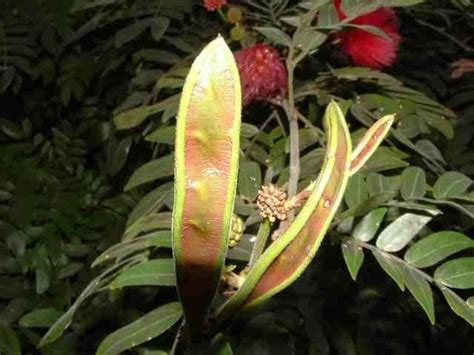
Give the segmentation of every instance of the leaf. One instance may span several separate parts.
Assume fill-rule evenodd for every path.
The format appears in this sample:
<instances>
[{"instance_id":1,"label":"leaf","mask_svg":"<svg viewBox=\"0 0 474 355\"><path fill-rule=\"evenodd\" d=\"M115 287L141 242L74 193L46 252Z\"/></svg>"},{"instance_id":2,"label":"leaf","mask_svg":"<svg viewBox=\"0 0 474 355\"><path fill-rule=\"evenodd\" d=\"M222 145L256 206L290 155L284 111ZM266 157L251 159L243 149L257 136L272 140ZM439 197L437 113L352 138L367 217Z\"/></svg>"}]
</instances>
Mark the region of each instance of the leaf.
<instances>
[{"instance_id":1,"label":"leaf","mask_svg":"<svg viewBox=\"0 0 474 355\"><path fill-rule=\"evenodd\" d=\"M169 182L160 185L160 186L146 194L137 204L129 215L127 222L127 227L131 226L134 223L139 219L153 212L158 210L159 206L163 204L166 198L173 194L173 183Z\"/></svg>"},{"instance_id":2,"label":"leaf","mask_svg":"<svg viewBox=\"0 0 474 355\"><path fill-rule=\"evenodd\" d=\"M344 196L344 200L350 209L359 205L364 201L368 199L369 194L366 182L361 174L357 174L350 177Z\"/></svg>"},{"instance_id":3,"label":"leaf","mask_svg":"<svg viewBox=\"0 0 474 355\"><path fill-rule=\"evenodd\" d=\"M462 196L472 184L472 180L465 175L456 171L447 172L440 176L433 187L433 196L437 199L445 199L449 198Z\"/></svg>"},{"instance_id":4,"label":"leaf","mask_svg":"<svg viewBox=\"0 0 474 355\"><path fill-rule=\"evenodd\" d=\"M19 321L20 326L30 328L42 328L49 327L57 321L61 316L63 312L54 308L44 308L40 309L37 309L23 316Z\"/></svg>"},{"instance_id":5,"label":"leaf","mask_svg":"<svg viewBox=\"0 0 474 355\"><path fill-rule=\"evenodd\" d=\"M260 167L257 163L249 161L245 161L241 163L239 171L238 186L239 190L239 194L242 195L250 201L252 201L257 197L258 191L262 183L262 179Z\"/></svg>"},{"instance_id":6,"label":"leaf","mask_svg":"<svg viewBox=\"0 0 474 355\"><path fill-rule=\"evenodd\" d=\"M302 53L299 55L302 56L311 53L324 43L327 38L327 35L321 32L311 28L307 28L298 32L294 39L295 45Z\"/></svg>"},{"instance_id":7,"label":"leaf","mask_svg":"<svg viewBox=\"0 0 474 355\"><path fill-rule=\"evenodd\" d=\"M127 43L131 41L137 37L147 28L149 24L149 20L142 20L127 26L118 31L115 35L115 46L118 48Z\"/></svg>"},{"instance_id":8,"label":"leaf","mask_svg":"<svg viewBox=\"0 0 474 355\"><path fill-rule=\"evenodd\" d=\"M267 38L267 39L276 44L281 45L288 47L291 47L292 42L290 37L283 31L277 28L273 27L254 27L255 30L259 32Z\"/></svg>"},{"instance_id":9,"label":"leaf","mask_svg":"<svg viewBox=\"0 0 474 355\"><path fill-rule=\"evenodd\" d=\"M452 291L449 289L441 286L441 290L452 311L465 320L474 328L474 308L469 306L469 298L467 302L465 301Z\"/></svg>"},{"instance_id":10,"label":"leaf","mask_svg":"<svg viewBox=\"0 0 474 355\"><path fill-rule=\"evenodd\" d=\"M416 269L408 266L401 267L405 281L406 286L410 292L414 297L423 309L430 320L431 324L435 325L435 320L434 305L433 296L431 288L428 282L418 273Z\"/></svg>"},{"instance_id":11,"label":"leaf","mask_svg":"<svg viewBox=\"0 0 474 355\"><path fill-rule=\"evenodd\" d=\"M403 172L401 176L401 187L400 191L402 196L404 200L411 200L419 198L424 196L427 190L426 177L424 170L418 167L407 167Z\"/></svg>"},{"instance_id":12,"label":"leaf","mask_svg":"<svg viewBox=\"0 0 474 355\"><path fill-rule=\"evenodd\" d=\"M361 241L366 242L370 241L375 235L380 227L381 223L385 216L388 210L387 208L379 208L372 211L363 218L358 224L355 228L353 232L353 237Z\"/></svg>"},{"instance_id":13,"label":"leaf","mask_svg":"<svg viewBox=\"0 0 474 355\"><path fill-rule=\"evenodd\" d=\"M372 197L381 193L384 193L388 191L386 190L391 190L390 182L389 181L386 177L381 174L375 173L370 173L372 174L368 174L366 179L368 188L369 194Z\"/></svg>"},{"instance_id":14,"label":"leaf","mask_svg":"<svg viewBox=\"0 0 474 355\"><path fill-rule=\"evenodd\" d=\"M0 354L5 355L22 355L21 350L20 343L15 331L5 325L0 324Z\"/></svg>"},{"instance_id":15,"label":"leaf","mask_svg":"<svg viewBox=\"0 0 474 355\"><path fill-rule=\"evenodd\" d=\"M180 95L179 94L168 97L168 98L153 105L146 106L142 106L125 111L117 114L113 119L115 126L118 130L130 129L136 127L146 120L148 116L162 112L178 105Z\"/></svg>"},{"instance_id":16,"label":"leaf","mask_svg":"<svg viewBox=\"0 0 474 355\"><path fill-rule=\"evenodd\" d=\"M166 127L161 127L146 136L145 139L146 141L164 144L173 145L174 145L175 141L175 127L173 126L168 126Z\"/></svg>"},{"instance_id":17,"label":"leaf","mask_svg":"<svg viewBox=\"0 0 474 355\"><path fill-rule=\"evenodd\" d=\"M177 302L173 302L160 307L146 314L132 323L124 327L119 329L106 337L99 346L96 355L115 355L148 341L159 336L175 324L182 317L182 310L181 305Z\"/></svg>"},{"instance_id":18,"label":"leaf","mask_svg":"<svg viewBox=\"0 0 474 355\"><path fill-rule=\"evenodd\" d=\"M224 264L233 212L239 165L241 109L241 90L238 69L233 55L223 38L219 37L206 46L193 63L185 82L181 99L176 129L175 160L175 194L173 210L173 244L178 292L191 336L198 336L202 333L205 320L219 283Z\"/></svg>"},{"instance_id":19,"label":"leaf","mask_svg":"<svg viewBox=\"0 0 474 355\"><path fill-rule=\"evenodd\" d=\"M174 272L173 259L158 259L156 260L152 260L133 266L119 274L115 280L109 285L109 288L113 289L131 286L176 286L176 280Z\"/></svg>"},{"instance_id":20,"label":"leaf","mask_svg":"<svg viewBox=\"0 0 474 355\"><path fill-rule=\"evenodd\" d=\"M416 147L428 157L443 164L446 164L446 162L438 148L429 140L425 139L421 139L416 142Z\"/></svg>"},{"instance_id":21,"label":"leaf","mask_svg":"<svg viewBox=\"0 0 474 355\"><path fill-rule=\"evenodd\" d=\"M402 271L402 266L399 261L398 261L389 254L373 250L372 252L377 261L382 268L396 283L401 290L404 291L405 285L404 275Z\"/></svg>"},{"instance_id":22,"label":"leaf","mask_svg":"<svg viewBox=\"0 0 474 355\"><path fill-rule=\"evenodd\" d=\"M151 34L154 40L158 42L159 41L160 41L163 36L168 28L170 24L170 20L169 19L165 17L160 16L158 17L157 17L151 22L150 27Z\"/></svg>"},{"instance_id":23,"label":"leaf","mask_svg":"<svg viewBox=\"0 0 474 355\"><path fill-rule=\"evenodd\" d=\"M174 172L174 158L173 153L165 156L151 161L143 165L135 171L127 182L124 188L125 191L128 191L140 185L150 182L154 181L161 178L172 176Z\"/></svg>"},{"instance_id":24,"label":"leaf","mask_svg":"<svg viewBox=\"0 0 474 355\"><path fill-rule=\"evenodd\" d=\"M360 170L361 172L366 173L375 173L395 169L407 167L409 164L403 160L392 153L388 154L391 150L385 150L384 147L380 147L372 156Z\"/></svg>"},{"instance_id":25,"label":"leaf","mask_svg":"<svg viewBox=\"0 0 474 355\"><path fill-rule=\"evenodd\" d=\"M116 244L109 248L96 258L90 267L94 267L106 261L112 261L115 259L122 259L131 254L144 249L152 247L162 247L171 248L171 235L170 231L161 231L148 234L138 238Z\"/></svg>"},{"instance_id":26,"label":"leaf","mask_svg":"<svg viewBox=\"0 0 474 355\"><path fill-rule=\"evenodd\" d=\"M361 247L356 244L358 243L348 240L350 241L343 242L341 245L344 260L351 276L354 281L356 280L359 271L362 264L364 260L364 253Z\"/></svg>"},{"instance_id":27,"label":"leaf","mask_svg":"<svg viewBox=\"0 0 474 355\"><path fill-rule=\"evenodd\" d=\"M404 248L415 236L433 217L414 214L410 213L406 213L387 226L379 235L376 242L377 247L384 251L391 252L397 252Z\"/></svg>"},{"instance_id":28,"label":"leaf","mask_svg":"<svg viewBox=\"0 0 474 355\"><path fill-rule=\"evenodd\" d=\"M432 266L451 255L469 248L474 248L474 241L463 234L452 231L443 231L441 232L434 233L420 240L408 249L404 257L407 262L416 267L421 268Z\"/></svg>"},{"instance_id":29,"label":"leaf","mask_svg":"<svg viewBox=\"0 0 474 355\"><path fill-rule=\"evenodd\" d=\"M446 262L435 270L434 279L438 282L444 285L452 288L465 289L474 288L474 257L465 257Z\"/></svg>"}]
</instances>

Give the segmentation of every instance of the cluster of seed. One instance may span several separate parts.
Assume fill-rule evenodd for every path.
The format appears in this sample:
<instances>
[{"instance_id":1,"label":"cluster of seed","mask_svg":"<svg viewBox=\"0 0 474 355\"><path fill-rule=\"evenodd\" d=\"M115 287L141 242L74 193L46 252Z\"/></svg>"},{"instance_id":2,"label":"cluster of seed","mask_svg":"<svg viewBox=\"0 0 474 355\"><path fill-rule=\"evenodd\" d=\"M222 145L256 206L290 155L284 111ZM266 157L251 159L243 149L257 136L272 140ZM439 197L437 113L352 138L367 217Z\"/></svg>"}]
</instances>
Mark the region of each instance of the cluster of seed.
<instances>
[{"instance_id":1,"label":"cluster of seed","mask_svg":"<svg viewBox=\"0 0 474 355\"><path fill-rule=\"evenodd\" d=\"M234 214L232 217L231 224L231 231L229 241L229 247L232 248L236 246L240 241L243 235L244 229L244 223L242 219L238 216Z\"/></svg>"},{"instance_id":2,"label":"cluster of seed","mask_svg":"<svg viewBox=\"0 0 474 355\"><path fill-rule=\"evenodd\" d=\"M268 218L271 222L275 222L277 220L285 220L289 211L294 208L294 204L287 201L287 194L282 190L272 184L266 186L262 186L258 193L256 204L260 212L260 215L264 218Z\"/></svg>"}]
</instances>

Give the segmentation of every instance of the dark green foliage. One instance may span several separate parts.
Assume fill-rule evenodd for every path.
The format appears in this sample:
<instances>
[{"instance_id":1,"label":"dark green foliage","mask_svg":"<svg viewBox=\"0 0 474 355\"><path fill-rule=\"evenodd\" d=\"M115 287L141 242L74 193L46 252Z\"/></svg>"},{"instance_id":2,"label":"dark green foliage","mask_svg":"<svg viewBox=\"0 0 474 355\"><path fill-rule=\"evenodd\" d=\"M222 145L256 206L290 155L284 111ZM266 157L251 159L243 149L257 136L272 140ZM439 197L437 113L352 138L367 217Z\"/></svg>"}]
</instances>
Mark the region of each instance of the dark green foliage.
<instances>
[{"instance_id":1,"label":"dark green foliage","mask_svg":"<svg viewBox=\"0 0 474 355\"><path fill-rule=\"evenodd\" d=\"M0 6L0 354L94 354L103 340L101 351L110 351L108 344L132 326L142 331L134 342L125 342L119 347L140 354L168 352L175 336L181 311L175 303L174 279L171 273L170 229L173 200L173 163L174 125L181 89L194 56L218 31L226 35L231 26L193 2L182 0L4 0ZM339 214L319 257L299 281L251 319L234 325L225 335L217 335L210 344L225 354L262 354L448 353L471 354L474 348L472 340L472 276L472 267L474 204L472 181L474 174L474 90L472 73L452 80L450 64L461 58L472 58L472 5L467 1L432 1L400 10L404 40L397 66L384 73L363 68L341 67L329 54L328 30L315 31L299 38L305 44L296 74L296 103L308 120L299 124L300 189L316 178L324 157L325 141L320 118L330 99L336 99L347 113L355 143L369 125L386 113L397 113L397 121L389 139L351 181ZM228 253L228 262L242 268L250 258L261 219L253 201L260 184L286 184L289 176L289 133L280 108L258 104L244 111L241 142L241 167L235 211L246 222L242 241ZM311 10L311 2L257 0L240 2L252 10L244 14L250 35L239 44L267 41L290 47L299 12ZM319 23L337 26L329 1L323 2ZM149 322L156 322L155 315L170 311L170 318L149 334Z\"/></svg>"}]
</instances>

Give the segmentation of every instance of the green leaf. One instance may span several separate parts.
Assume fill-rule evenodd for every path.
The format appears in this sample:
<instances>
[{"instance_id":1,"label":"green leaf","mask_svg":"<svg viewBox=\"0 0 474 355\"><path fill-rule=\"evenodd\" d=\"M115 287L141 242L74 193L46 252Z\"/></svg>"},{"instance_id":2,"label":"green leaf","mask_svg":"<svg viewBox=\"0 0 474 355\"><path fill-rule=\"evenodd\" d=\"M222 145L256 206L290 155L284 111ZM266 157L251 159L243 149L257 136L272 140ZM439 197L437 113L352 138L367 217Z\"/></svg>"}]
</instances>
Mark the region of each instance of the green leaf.
<instances>
[{"instance_id":1,"label":"green leaf","mask_svg":"<svg viewBox=\"0 0 474 355\"><path fill-rule=\"evenodd\" d=\"M345 201L349 208L355 207L359 205L364 201L368 199L369 195L368 187L361 174L356 174L351 176L348 183L344 196Z\"/></svg>"},{"instance_id":2,"label":"green leaf","mask_svg":"<svg viewBox=\"0 0 474 355\"><path fill-rule=\"evenodd\" d=\"M416 267L421 268L432 266L451 255L463 250L470 248L474 248L474 241L463 234L452 231L443 231L434 233L420 240L408 249L404 257L407 262Z\"/></svg>"},{"instance_id":3,"label":"green leaf","mask_svg":"<svg viewBox=\"0 0 474 355\"><path fill-rule=\"evenodd\" d=\"M474 296L472 296L468 298L466 302L467 303L469 307L474 309Z\"/></svg>"},{"instance_id":4,"label":"green leaf","mask_svg":"<svg viewBox=\"0 0 474 355\"><path fill-rule=\"evenodd\" d=\"M16 334L13 330L5 325L0 324L0 354L5 355L21 355L21 350L20 343Z\"/></svg>"},{"instance_id":5,"label":"green leaf","mask_svg":"<svg viewBox=\"0 0 474 355\"><path fill-rule=\"evenodd\" d=\"M157 17L151 22L150 27L151 34L154 40L158 42L158 40L159 42L170 25L170 21L169 19L165 17L160 16L158 17Z\"/></svg>"},{"instance_id":6,"label":"green leaf","mask_svg":"<svg viewBox=\"0 0 474 355\"><path fill-rule=\"evenodd\" d=\"M423 309L430 320L431 324L435 324L434 304L432 291L428 282L421 275L417 270L413 268L408 266L401 267L405 281L406 286L410 292L414 297Z\"/></svg>"},{"instance_id":7,"label":"green leaf","mask_svg":"<svg viewBox=\"0 0 474 355\"><path fill-rule=\"evenodd\" d=\"M424 170L418 167L407 167L403 172L401 176L401 187L400 191L402 196L404 200L410 200L419 198L424 196L427 190L426 177Z\"/></svg>"},{"instance_id":8,"label":"green leaf","mask_svg":"<svg viewBox=\"0 0 474 355\"><path fill-rule=\"evenodd\" d=\"M349 240L342 243L341 246L344 259L345 262L351 276L354 281L356 280L359 271L362 264L364 260L364 253L361 247L357 245L354 241Z\"/></svg>"},{"instance_id":9,"label":"green leaf","mask_svg":"<svg viewBox=\"0 0 474 355\"><path fill-rule=\"evenodd\" d=\"M474 288L474 257L465 257L446 262L435 270L434 279L438 282L446 286L453 288L465 289Z\"/></svg>"},{"instance_id":10,"label":"green leaf","mask_svg":"<svg viewBox=\"0 0 474 355\"><path fill-rule=\"evenodd\" d=\"M101 343L95 355L115 355L155 338L162 334L177 322L182 317L182 310L181 305L177 302L173 302L160 307L148 313L132 323L124 327L119 329L106 337Z\"/></svg>"},{"instance_id":11,"label":"green leaf","mask_svg":"<svg viewBox=\"0 0 474 355\"><path fill-rule=\"evenodd\" d=\"M433 188L433 196L437 199L443 199L462 196L472 184L472 180L465 175L456 171L451 171L445 173L439 177L435 184Z\"/></svg>"},{"instance_id":12,"label":"green leaf","mask_svg":"<svg viewBox=\"0 0 474 355\"><path fill-rule=\"evenodd\" d=\"M379 147L372 156L367 162L364 167L362 167L360 171L366 173L374 172L373 173L385 171L395 169L407 167L409 164L400 158L393 154L390 150L383 149L387 147Z\"/></svg>"},{"instance_id":13,"label":"green leaf","mask_svg":"<svg viewBox=\"0 0 474 355\"><path fill-rule=\"evenodd\" d=\"M176 280L174 271L173 259L158 259L156 260L152 260L133 266L119 274L115 280L109 285L109 288L113 289L131 286L176 286Z\"/></svg>"},{"instance_id":14,"label":"green leaf","mask_svg":"<svg viewBox=\"0 0 474 355\"><path fill-rule=\"evenodd\" d=\"M443 164L446 164L446 162L438 148L429 140L425 139L420 140L416 142L416 147L419 151L423 152L423 154L435 161L437 161Z\"/></svg>"},{"instance_id":15,"label":"green leaf","mask_svg":"<svg viewBox=\"0 0 474 355\"><path fill-rule=\"evenodd\" d=\"M245 161L241 163L239 171L238 183L239 193L249 200L252 201L257 197L258 191L262 183L262 179L260 167L257 163L249 161Z\"/></svg>"},{"instance_id":16,"label":"green leaf","mask_svg":"<svg viewBox=\"0 0 474 355\"><path fill-rule=\"evenodd\" d=\"M115 126L118 130L130 129L136 127L142 123L149 116L166 110L172 108L177 108L179 101L180 95L176 94L161 101L153 105L137 107L117 114L113 119Z\"/></svg>"},{"instance_id":17,"label":"green leaf","mask_svg":"<svg viewBox=\"0 0 474 355\"><path fill-rule=\"evenodd\" d=\"M132 24L125 27L118 31L115 35L115 45L117 48L131 41L137 37L147 28L149 24L149 20L144 20Z\"/></svg>"},{"instance_id":18,"label":"green leaf","mask_svg":"<svg viewBox=\"0 0 474 355\"><path fill-rule=\"evenodd\" d=\"M146 136L145 135L145 140L148 141L152 142L165 144L170 145L174 145L175 141L175 138L176 130L174 126L169 126L165 127L161 127L157 129L151 133Z\"/></svg>"},{"instance_id":19,"label":"green leaf","mask_svg":"<svg viewBox=\"0 0 474 355\"><path fill-rule=\"evenodd\" d=\"M314 29L310 28L306 28L305 30L299 31L294 39L294 45L301 51L303 55L313 52L315 50L324 43L327 38L327 35Z\"/></svg>"},{"instance_id":20,"label":"green leaf","mask_svg":"<svg viewBox=\"0 0 474 355\"><path fill-rule=\"evenodd\" d=\"M424 119L428 125L435 129L444 135L448 139L453 139L454 135L454 131L453 124L449 120L439 114L435 114L424 110L418 112Z\"/></svg>"},{"instance_id":21,"label":"green leaf","mask_svg":"<svg viewBox=\"0 0 474 355\"><path fill-rule=\"evenodd\" d=\"M127 228L142 217L147 215L152 212L158 210L159 206L163 204L166 198L173 194L173 183L169 182L161 185L147 194L139 201L130 214L127 221Z\"/></svg>"},{"instance_id":22,"label":"green leaf","mask_svg":"<svg viewBox=\"0 0 474 355\"><path fill-rule=\"evenodd\" d=\"M384 251L391 252L397 252L404 248L413 238L433 217L414 214L410 213L406 213L387 226L379 235L376 242L377 247Z\"/></svg>"},{"instance_id":23,"label":"green leaf","mask_svg":"<svg viewBox=\"0 0 474 355\"><path fill-rule=\"evenodd\" d=\"M20 326L30 328L42 328L49 327L60 318L63 312L58 310L54 308L44 308L40 309L37 309L23 316L19 321Z\"/></svg>"},{"instance_id":24,"label":"green leaf","mask_svg":"<svg viewBox=\"0 0 474 355\"><path fill-rule=\"evenodd\" d=\"M402 266L399 261L390 255L386 253L373 250L372 252L377 261L382 268L396 283L403 292L405 287L404 275L402 271Z\"/></svg>"},{"instance_id":25,"label":"green leaf","mask_svg":"<svg viewBox=\"0 0 474 355\"><path fill-rule=\"evenodd\" d=\"M474 328L474 309L469 304L469 299L465 301L452 291L449 289L441 286L441 290L452 311L465 320Z\"/></svg>"},{"instance_id":26,"label":"green leaf","mask_svg":"<svg viewBox=\"0 0 474 355\"><path fill-rule=\"evenodd\" d=\"M374 237L378 230L384 217L388 210L387 208L379 208L372 211L363 218L358 224L355 228L353 232L353 237L361 241L366 242L370 241Z\"/></svg>"},{"instance_id":27,"label":"green leaf","mask_svg":"<svg viewBox=\"0 0 474 355\"><path fill-rule=\"evenodd\" d=\"M92 263L91 267L94 267L106 261L113 261L116 259L122 259L131 254L151 247L162 247L171 248L171 231L158 231L160 232L155 232L142 236L138 238L116 244L106 250Z\"/></svg>"},{"instance_id":28,"label":"green leaf","mask_svg":"<svg viewBox=\"0 0 474 355\"><path fill-rule=\"evenodd\" d=\"M291 38L283 31L275 27L254 27L255 30L259 32L263 35L270 41L276 44L281 45L288 47L290 47L292 43Z\"/></svg>"},{"instance_id":29,"label":"green leaf","mask_svg":"<svg viewBox=\"0 0 474 355\"><path fill-rule=\"evenodd\" d=\"M381 174L375 173L370 173L372 174L368 174L366 179L367 183L367 187L369 192L369 195L372 197L381 193L385 193L386 191L390 189L390 185L389 181L386 177Z\"/></svg>"},{"instance_id":30,"label":"green leaf","mask_svg":"<svg viewBox=\"0 0 474 355\"><path fill-rule=\"evenodd\" d=\"M158 159L153 160L143 165L135 171L128 181L124 189L126 191L130 190L140 185L160 179L160 178L172 176L174 173L174 154L170 154L165 156Z\"/></svg>"}]
</instances>

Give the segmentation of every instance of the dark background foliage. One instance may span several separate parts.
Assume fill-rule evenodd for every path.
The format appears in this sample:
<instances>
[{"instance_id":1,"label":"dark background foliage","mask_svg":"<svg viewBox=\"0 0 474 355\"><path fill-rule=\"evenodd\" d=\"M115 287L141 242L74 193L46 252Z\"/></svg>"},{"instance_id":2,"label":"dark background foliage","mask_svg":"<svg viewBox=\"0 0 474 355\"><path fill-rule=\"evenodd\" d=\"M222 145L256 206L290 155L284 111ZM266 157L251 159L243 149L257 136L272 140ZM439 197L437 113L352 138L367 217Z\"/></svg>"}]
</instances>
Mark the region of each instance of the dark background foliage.
<instances>
[{"instance_id":1,"label":"dark background foliage","mask_svg":"<svg viewBox=\"0 0 474 355\"><path fill-rule=\"evenodd\" d=\"M105 336L165 302L176 299L175 288L158 287L110 288L109 284L124 267L171 255L156 233L169 231L172 194L174 120L180 91L193 57L219 32L227 34L233 27L198 3L184 0L3 0L0 11L0 354L93 354ZM348 62L328 41L315 56L305 59L297 71L297 87L313 89L316 96L301 102L314 126L320 126L320 114L331 95L345 100L352 131L364 126L381 108L392 109L395 98L408 105L417 105L412 113L399 112L401 126L411 145L392 138L398 148L386 147L380 158L394 164L388 172L375 160L361 183L370 190L369 173L378 173L395 182L394 195L371 207L369 211L387 203L392 206L386 220L391 222L406 211L438 209L443 212L421 235L452 229L473 238L474 195L467 189L463 198L446 201L433 197L415 202L400 197L400 177L405 166L420 166L426 173L429 191L443 172L458 171L469 179L474 176L474 82L472 73L455 80L450 77L453 61L473 56L474 15L470 4L463 1L432 1L399 10L403 40L397 64L387 71L390 77L363 70L343 72ZM358 211L345 226L341 222L325 243L317 259L295 285L273 299L265 310L231 329L230 338L235 354L472 354L474 350L474 329L450 310L440 291L434 293L437 324L431 325L415 299L400 290L369 255L353 283L340 249L353 227L368 211ZM248 260L246 241L256 230L251 221L256 215L252 201L270 166L279 184L288 178L288 162L284 129L273 121L264 130L261 126L272 109L259 103L244 110L243 150L247 152L240 178L236 213L245 218L248 226L241 250L234 250L234 259ZM84 301L62 338L39 349L38 343L47 330L75 301L91 281L97 281L97 294ZM301 128L302 184L315 177L322 161L321 148L311 128ZM90 266L107 249L125 239L143 235L157 238L156 244L143 244L128 255L119 256L105 269ZM158 354L173 342L174 332L168 332L129 353ZM433 124L428 124L420 113L429 111L424 104L446 114ZM410 98L393 95L392 87L403 84L418 91ZM362 201L346 196L346 207L359 207ZM458 294L465 299L473 296L471 290L461 290ZM233 41L230 46L237 51L245 42ZM299 1L289 2L288 17ZM245 41L262 40L253 32ZM264 16L256 26L268 25ZM95 280L104 270L110 274ZM472 257L472 249L463 252Z\"/></svg>"}]
</instances>

